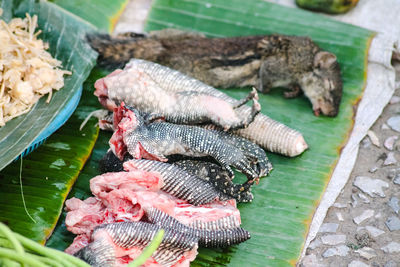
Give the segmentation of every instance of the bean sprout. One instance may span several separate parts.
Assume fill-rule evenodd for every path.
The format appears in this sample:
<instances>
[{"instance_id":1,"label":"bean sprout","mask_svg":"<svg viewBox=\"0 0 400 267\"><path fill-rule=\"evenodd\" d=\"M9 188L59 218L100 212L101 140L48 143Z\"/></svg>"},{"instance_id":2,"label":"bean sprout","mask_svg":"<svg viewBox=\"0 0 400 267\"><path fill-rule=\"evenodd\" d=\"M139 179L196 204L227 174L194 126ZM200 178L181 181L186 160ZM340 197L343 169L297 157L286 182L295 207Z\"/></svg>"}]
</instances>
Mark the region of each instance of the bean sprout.
<instances>
[{"instance_id":1,"label":"bean sprout","mask_svg":"<svg viewBox=\"0 0 400 267\"><path fill-rule=\"evenodd\" d=\"M53 91L61 89L64 85L64 80L63 75L70 75L72 72L60 69L62 62L52 57L50 53L46 51L49 45L36 37L40 34L40 30L35 32L37 25L37 15L32 17L27 13L25 19L15 18L8 23L0 19L0 123L0 127L5 125L6 122L18 116L28 112L37 101L44 95L48 94L46 102L50 102Z\"/></svg>"}]
</instances>

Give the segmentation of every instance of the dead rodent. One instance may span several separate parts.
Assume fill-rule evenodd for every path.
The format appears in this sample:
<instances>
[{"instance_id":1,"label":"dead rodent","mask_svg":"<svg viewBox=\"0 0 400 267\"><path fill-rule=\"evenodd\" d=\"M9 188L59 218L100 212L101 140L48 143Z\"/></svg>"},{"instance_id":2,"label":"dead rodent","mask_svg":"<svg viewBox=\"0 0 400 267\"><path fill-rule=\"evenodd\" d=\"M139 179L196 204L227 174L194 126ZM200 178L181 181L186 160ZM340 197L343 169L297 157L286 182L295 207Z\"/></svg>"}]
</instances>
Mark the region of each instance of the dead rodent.
<instances>
[{"instance_id":1,"label":"dead rodent","mask_svg":"<svg viewBox=\"0 0 400 267\"><path fill-rule=\"evenodd\" d=\"M337 116L342 93L342 84L339 65L334 54L322 50L308 37L277 35L249 36L225 38L207 38L200 34L172 29L151 32L147 35L128 33L114 37L104 34L88 35L87 38L92 47L100 54L98 60L99 65L108 69L113 69L124 66L132 57L153 61L180 71L204 82L214 87L224 88L254 86L261 92L266 93L273 87L285 87L289 89L284 95L289 98L297 96L303 91L305 95L311 102L315 115L323 114L329 116Z\"/></svg>"}]
</instances>

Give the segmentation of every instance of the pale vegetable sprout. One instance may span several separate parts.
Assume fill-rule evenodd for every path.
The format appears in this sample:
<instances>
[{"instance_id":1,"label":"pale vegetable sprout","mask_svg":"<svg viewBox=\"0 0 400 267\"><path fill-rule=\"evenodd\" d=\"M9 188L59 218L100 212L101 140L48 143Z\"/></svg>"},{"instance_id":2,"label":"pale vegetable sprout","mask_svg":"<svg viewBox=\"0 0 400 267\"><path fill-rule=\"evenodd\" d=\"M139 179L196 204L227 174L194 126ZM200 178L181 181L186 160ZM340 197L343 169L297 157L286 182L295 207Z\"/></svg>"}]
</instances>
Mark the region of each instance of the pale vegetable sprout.
<instances>
[{"instance_id":1,"label":"pale vegetable sprout","mask_svg":"<svg viewBox=\"0 0 400 267\"><path fill-rule=\"evenodd\" d=\"M46 102L50 101L52 96L53 90L58 90L64 86L64 74L71 75L70 71L60 69L62 62L52 57L50 53L46 51L48 44L37 38L41 31L34 32L37 26L37 15L32 17L27 13L25 19L15 18L8 23L0 19L0 123L0 127L5 125L6 122L18 116L28 112L37 101L44 95L48 95ZM2 10L0 8L0 15Z\"/></svg>"}]
</instances>

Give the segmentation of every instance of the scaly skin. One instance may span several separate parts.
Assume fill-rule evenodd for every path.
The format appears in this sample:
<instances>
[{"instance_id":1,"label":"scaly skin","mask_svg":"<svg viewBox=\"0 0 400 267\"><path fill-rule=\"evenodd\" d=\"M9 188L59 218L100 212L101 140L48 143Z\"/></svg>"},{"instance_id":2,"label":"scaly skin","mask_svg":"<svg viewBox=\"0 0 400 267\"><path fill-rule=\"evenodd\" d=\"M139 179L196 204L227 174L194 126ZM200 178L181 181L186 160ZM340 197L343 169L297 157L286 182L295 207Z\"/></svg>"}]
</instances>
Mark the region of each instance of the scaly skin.
<instances>
[{"instance_id":1,"label":"scaly skin","mask_svg":"<svg viewBox=\"0 0 400 267\"><path fill-rule=\"evenodd\" d=\"M95 86L96 90L95 95L99 97L99 101L107 108L112 109L122 102L143 112L157 114L170 122L182 124L197 124L210 122L226 130L244 128L248 126L260 111L261 107L257 101L258 97L255 89L245 98L241 100L235 105L214 96L194 91L190 84L198 83L198 86L207 86L185 75L163 66L159 65L156 66L160 71L156 73L148 73L141 69L140 65L134 64L127 64L124 70L117 70L107 76L96 81ZM246 117L240 115L235 110L250 100L253 100L252 112ZM182 88L186 87L184 91L176 92L168 88L177 86ZM158 74L158 78L153 76Z\"/></svg>"},{"instance_id":2,"label":"scaly skin","mask_svg":"<svg viewBox=\"0 0 400 267\"><path fill-rule=\"evenodd\" d=\"M269 151L292 157L299 155L308 147L301 133L273 120L264 114L259 114L255 116L254 121L245 128L234 131L234 133L255 143ZM242 117L249 117L252 112L251 108L245 105L241 105L241 101L234 99L210 86L205 86L194 79L188 80L181 87L173 86L168 87L171 93L178 94L187 91L187 88L191 88L200 94L209 95L223 100L229 103L234 107L238 107L234 110ZM157 64L142 60L132 60L131 63L136 65L136 67L152 76L159 83L163 82L161 73L163 69ZM107 129L111 129L109 122L105 120L100 120L100 127ZM108 102L100 96L100 99L106 107L109 103L111 107L116 104L112 101ZM105 99L108 99L107 90L99 90L99 95L107 96ZM217 126L211 124L206 127L211 127L218 128Z\"/></svg>"},{"instance_id":3,"label":"scaly skin","mask_svg":"<svg viewBox=\"0 0 400 267\"><path fill-rule=\"evenodd\" d=\"M210 162L201 160L189 159L181 159L181 157L171 156L167 159L171 164L178 167L184 171L200 178L210 183L221 193L235 199L238 202L251 202L254 197L251 191L251 184L247 183L241 184L237 184L233 183L229 172L217 164ZM123 161L119 160L111 150L99 161L99 168L102 173L109 172L119 172L124 170L122 163L133 159L128 153L127 153Z\"/></svg>"},{"instance_id":4,"label":"scaly skin","mask_svg":"<svg viewBox=\"0 0 400 267\"><path fill-rule=\"evenodd\" d=\"M264 150L257 145L246 139L236 135L232 133L219 131L214 129L213 133L217 134L221 139L235 146L241 150L249 158L253 158L255 159L253 168L257 170L259 177L267 176L273 168L271 163L268 159Z\"/></svg>"},{"instance_id":5,"label":"scaly skin","mask_svg":"<svg viewBox=\"0 0 400 267\"><path fill-rule=\"evenodd\" d=\"M194 229L201 230L220 230L229 229L240 228L241 223L236 216L227 216L227 217L223 217L217 220L206 221L196 220L187 225L189 226L189 227Z\"/></svg>"},{"instance_id":6,"label":"scaly skin","mask_svg":"<svg viewBox=\"0 0 400 267\"><path fill-rule=\"evenodd\" d=\"M146 212L147 217L150 222L155 224L161 227L170 228L175 230L198 238L199 246L202 247L225 247L236 244L242 243L250 238L250 233L242 228L238 227L232 228L227 228L219 227L217 221L214 225L216 229L198 229L192 227L183 224L168 214L154 208L149 208Z\"/></svg>"},{"instance_id":7,"label":"scaly skin","mask_svg":"<svg viewBox=\"0 0 400 267\"><path fill-rule=\"evenodd\" d=\"M254 197L251 191L251 184L247 183L241 184L236 184L232 182L232 178L229 173L220 166L216 164L204 161L192 160L181 160L171 163L180 168L185 171L193 174L213 184L218 190L231 197L235 199L239 202L251 202Z\"/></svg>"},{"instance_id":8,"label":"scaly skin","mask_svg":"<svg viewBox=\"0 0 400 267\"><path fill-rule=\"evenodd\" d=\"M293 157L302 153L308 147L301 133L290 128L276 121L275 121L263 114L258 114L254 119L254 121L248 125L248 127L234 131L235 134L248 139L269 151L274 152ZM240 106L234 111L244 118L248 118L253 112L252 108L251 108L246 105L240 105L241 102L221 92L210 86L208 86L194 79L187 80L184 80L184 83L173 83L169 86L164 88L173 93L179 93L187 91L187 87L200 94L209 95L223 100L229 103L233 106ZM163 78L162 80L164 70L162 66L145 60L132 59L129 64L134 64L136 68L151 75L157 83L163 83Z\"/></svg>"},{"instance_id":9,"label":"scaly skin","mask_svg":"<svg viewBox=\"0 0 400 267\"><path fill-rule=\"evenodd\" d=\"M271 163L268 159L264 150L257 145L248 140L237 135L232 133L216 130L214 126L208 124L205 128L211 131L217 135L226 142L230 143L238 148L250 158L254 158L254 164L253 169L259 170L258 171L259 178L268 175L273 168ZM108 114L107 117L98 118L101 125L105 125L106 127L103 126L102 130L115 130L109 125L113 125L112 118ZM103 160L104 166L111 164L106 161L108 160L113 160L110 158ZM118 171L122 170L122 164L118 169L113 168L109 171ZM148 118L149 116L144 115Z\"/></svg>"},{"instance_id":10,"label":"scaly skin","mask_svg":"<svg viewBox=\"0 0 400 267\"><path fill-rule=\"evenodd\" d=\"M250 158L254 158L254 164L253 168L258 170L259 177L267 176L273 168L271 163L268 159L264 150L257 145L248 140L237 135L229 132L220 131L215 129L214 125L207 125L205 128L210 130L217 135L226 142L230 143L238 148ZM106 125L101 128L104 130L114 130L112 126L113 124L112 117L108 114L104 117L99 118L100 125ZM118 171L122 170L122 166L120 163L119 169L112 168L111 163L108 161L113 161L111 154L102 161L104 166L111 166L111 169L108 171ZM150 116L142 114L147 118ZM106 170L102 172L107 172Z\"/></svg>"},{"instance_id":11,"label":"scaly skin","mask_svg":"<svg viewBox=\"0 0 400 267\"><path fill-rule=\"evenodd\" d=\"M185 200L194 205L199 205L208 203L218 199L221 200L228 200L230 198L219 191L212 185L203 179L202 179L196 175L186 171L176 166L170 164L157 161L147 160L137 160L133 159L126 162L123 164L125 171L136 170L140 170L148 172L156 172L160 174L164 183L162 190L178 198Z\"/></svg>"},{"instance_id":12,"label":"scaly skin","mask_svg":"<svg viewBox=\"0 0 400 267\"><path fill-rule=\"evenodd\" d=\"M225 168L226 168L233 177L234 173L230 167L231 165L243 173L248 177L249 182L252 182L259 177L257 171L251 168L255 158L249 158L238 148L229 143L224 141L213 132L199 127L194 126L178 125L165 122L154 122L147 125L137 111L121 106L114 113L114 124L115 131L110 141L110 146L114 153L122 160L127 152L137 159L143 158L154 159L161 161L167 161L166 156L171 155L178 154L195 157L211 156Z\"/></svg>"},{"instance_id":13,"label":"scaly skin","mask_svg":"<svg viewBox=\"0 0 400 267\"><path fill-rule=\"evenodd\" d=\"M96 240L78 251L73 255L76 257L81 259L86 262L91 266L96 267L114 267L116 259L114 246L108 243L106 238L101 238L103 239Z\"/></svg>"},{"instance_id":14,"label":"scaly skin","mask_svg":"<svg viewBox=\"0 0 400 267\"><path fill-rule=\"evenodd\" d=\"M116 251L123 249L127 251L134 247L142 249L149 244L159 230L164 229L164 235L160 245L152 256L158 263L164 266L172 266L186 252L195 249L198 245L204 247L224 247L244 242L250 238L250 233L238 226L239 223L233 218L229 217L212 222L204 223L194 223L189 226L183 224L174 218L163 212L154 208L150 208L146 210L147 219L151 223L143 222L121 222L101 225L95 228L90 239L94 240L88 245L77 252L74 256L80 258L95 267L111 267L116 265Z\"/></svg>"},{"instance_id":15,"label":"scaly skin","mask_svg":"<svg viewBox=\"0 0 400 267\"><path fill-rule=\"evenodd\" d=\"M142 248L149 244L161 227L154 224L143 222L121 222L101 225L94 230L92 236L93 242L76 253L75 256L79 257L95 267L111 267L116 265L116 253L117 247L128 249L135 247ZM152 256L156 261L164 266L168 266L172 265L182 256L184 252L194 249L198 243L198 238L194 236L186 234L171 227L172 228L164 228L165 232L161 243Z\"/></svg>"}]
</instances>

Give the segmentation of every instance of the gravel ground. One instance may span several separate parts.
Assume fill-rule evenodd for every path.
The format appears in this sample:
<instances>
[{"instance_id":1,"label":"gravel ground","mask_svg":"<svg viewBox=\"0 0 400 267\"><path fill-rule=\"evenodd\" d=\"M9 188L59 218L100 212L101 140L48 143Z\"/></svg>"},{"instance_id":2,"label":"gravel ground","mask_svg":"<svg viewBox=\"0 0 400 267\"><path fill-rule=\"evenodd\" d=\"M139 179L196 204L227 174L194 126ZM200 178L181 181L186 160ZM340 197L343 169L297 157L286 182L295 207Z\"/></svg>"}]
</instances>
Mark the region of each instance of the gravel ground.
<instances>
[{"instance_id":1,"label":"gravel ground","mask_svg":"<svg viewBox=\"0 0 400 267\"><path fill-rule=\"evenodd\" d=\"M369 266L376 267L395 267L400 265L400 156L400 87L395 92L393 97L360 145L357 161L348 182L336 201L335 205L330 208L317 236L306 251L306 256L300 265L304 267L340 266L359 267ZM396 73L397 87L399 87L400 73L400 66L396 64Z\"/></svg>"}]
</instances>

